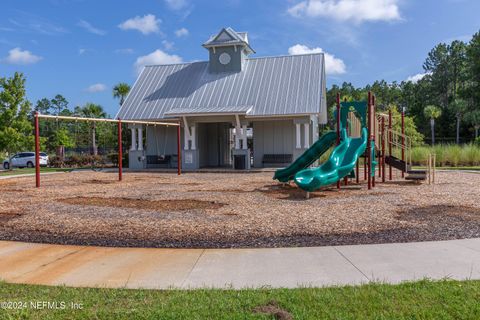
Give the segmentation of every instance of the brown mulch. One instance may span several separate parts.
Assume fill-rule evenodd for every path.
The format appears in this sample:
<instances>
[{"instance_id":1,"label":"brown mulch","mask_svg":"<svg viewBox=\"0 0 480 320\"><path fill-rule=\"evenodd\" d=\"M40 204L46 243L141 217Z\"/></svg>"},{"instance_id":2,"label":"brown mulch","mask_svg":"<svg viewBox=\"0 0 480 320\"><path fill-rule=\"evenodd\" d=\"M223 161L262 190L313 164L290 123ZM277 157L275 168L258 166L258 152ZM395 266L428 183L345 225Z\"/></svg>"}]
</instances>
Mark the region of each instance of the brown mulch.
<instances>
[{"instance_id":1,"label":"brown mulch","mask_svg":"<svg viewBox=\"0 0 480 320\"><path fill-rule=\"evenodd\" d=\"M292 314L287 311L283 309L279 306L278 302L277 302L273 300L262 306L258 306L253 309L253 313L263 314L270 315L274 317L274 319L281 320L292 320L293 318Z\"/></svg>"},{"instance_id":2,"label":"brown mulch","mask_svg":"<svg viewBox=\"0 0 480 320\"><path fill-rule=\"evenodd\" d=\"M190 199L178 200L146 200L142 199L120 198L89 197L88 197L77 197L73 198L58 199L58 201L68 204L84 206L117 207L115 208L131 208L144 210L167 211L176 211L195 210L218 209L224 206L224 204L211 201L206 201Z\"/></svg>"},{"instance_id":3,"label":"brown mulch","mask_svg":"<svg viewBox=\"0 0 480 320\"><path fill-rule=\"evenodd\" d=\"M188 173L180 176L166 173L125 173L123 182L115 181L115 173L86 171L44 176L41 189L35 189L32 177L22 177L0 182L0 239L50 243L113 246L219 248L314 246L443 240L480 237L480 174L461 172L437 172L437 185L414 184L398 179L378 184L376 188L368 191L363 180L359 185L352 183L337 190L335 186L310 193L310 199L305 199L305 193L294 185L282 185L271 180L271 173L232 174L224 173Z\"/></svg>"}]
</instances>

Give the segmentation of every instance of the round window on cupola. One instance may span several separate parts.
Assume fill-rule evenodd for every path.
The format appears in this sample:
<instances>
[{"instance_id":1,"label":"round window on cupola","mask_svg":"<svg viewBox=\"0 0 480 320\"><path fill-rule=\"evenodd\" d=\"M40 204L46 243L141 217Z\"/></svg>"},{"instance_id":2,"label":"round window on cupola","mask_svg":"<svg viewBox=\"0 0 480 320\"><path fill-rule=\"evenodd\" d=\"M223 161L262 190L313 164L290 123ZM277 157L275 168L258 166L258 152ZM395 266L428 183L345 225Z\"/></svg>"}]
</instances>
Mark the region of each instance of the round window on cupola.
<instances>
[{"instance_id":1,"label":"round window on cupola","mask_svg":"<svg viewBox=\"0 0 480 320\"><path fill-rule=\"evenodd\" d=\"M228 53L224 52L225 53L221 53L219 57L219 61L222 65L226 65L230 63L231 59L231 57Z\"/></svg>"}]
</instances>

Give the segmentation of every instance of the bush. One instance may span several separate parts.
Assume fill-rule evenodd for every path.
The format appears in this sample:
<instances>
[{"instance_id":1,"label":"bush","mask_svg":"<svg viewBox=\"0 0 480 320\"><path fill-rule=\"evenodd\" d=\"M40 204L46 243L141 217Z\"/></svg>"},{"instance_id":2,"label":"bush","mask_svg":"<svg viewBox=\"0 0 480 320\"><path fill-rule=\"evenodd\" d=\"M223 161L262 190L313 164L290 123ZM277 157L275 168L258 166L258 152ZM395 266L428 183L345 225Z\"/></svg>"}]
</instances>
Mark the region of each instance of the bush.
<instances>
[{"instance_id":1,"label":"bush","mask_svg":"<svg viewBox=\"0 0 480 320\"><path fill-rule=\"evenodd\" d=\"M105 164L105 162L102 156L98 155L72 155L68 157L66 157L64 162L66 167L80 167L91 166L94 161L98 164Z\"/></svg>"},{"instance_id":2,"label":"bush","mask_svg":"<svg viewBox=\"0 0 480 320\"><path fill-rule=\"evenodd\" d=\"M65 166L65 161L59 157L57 156L50 156L49 159L48 164L50 167L61 168Z\"/></svg>"},{"instance_id":3,"label":"bush","mask_svg":"<svg viewBox=\"0 0 480 320\"><path fill-rule=\"evenodd\" d=\"M107 155L107 160L108 158L109 162L113 164L113 166L117 167L118 165L118 153L111 153ZM123 166L123 161L122 164Z\"/></svg>"}]
</instances>

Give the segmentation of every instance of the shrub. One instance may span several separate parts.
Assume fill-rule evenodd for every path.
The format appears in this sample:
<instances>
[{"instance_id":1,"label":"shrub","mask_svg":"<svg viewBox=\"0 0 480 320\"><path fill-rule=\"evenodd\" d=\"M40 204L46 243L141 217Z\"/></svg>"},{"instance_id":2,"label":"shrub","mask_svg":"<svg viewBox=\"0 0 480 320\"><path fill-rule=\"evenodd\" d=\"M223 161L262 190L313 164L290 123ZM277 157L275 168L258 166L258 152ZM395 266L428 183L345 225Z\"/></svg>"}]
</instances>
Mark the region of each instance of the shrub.
<instances>
[{"instance_id":1,"label":"shrub","mask_svg":"<svg viewBox=\"0 0 480 320\"><path fill-rule=\"evenodd\" d=\"M107 158L114 166L118 166L118 153L111 153L107 155ZM123 166L123 163L122 164Z\"/></svg>"},{"instance_id":2,"label":"shrub","mask_svg":"<svg viewBox=\"0 0 480 320\"><path fill-rule=\"evenodd\" d=\"M57 156L50 156L49 159L48 164L50 167L61 168L65 166L65 161L61 158Z\"/></svg>"}]
</instances>

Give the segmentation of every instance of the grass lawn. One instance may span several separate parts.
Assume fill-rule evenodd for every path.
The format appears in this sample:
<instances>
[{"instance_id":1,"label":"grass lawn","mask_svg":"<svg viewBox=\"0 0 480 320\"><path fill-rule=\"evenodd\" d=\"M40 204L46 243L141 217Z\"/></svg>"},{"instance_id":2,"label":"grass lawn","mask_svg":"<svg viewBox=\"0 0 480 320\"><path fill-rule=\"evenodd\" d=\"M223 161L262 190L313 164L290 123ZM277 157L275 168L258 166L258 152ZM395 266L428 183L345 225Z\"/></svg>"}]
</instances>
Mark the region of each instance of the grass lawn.
<instances>
[{"instance_id":1,"label":"grass lawn","mask_svg":"<svg viewBox=\"0 0 480 320\"><path fill-rule=\"evenodd\" d=\"M3 176L19 175L24 174L31 174L35 173L35 168L16 168L10 171L4 171L0 172L0 177ZM41 167L40 171L41 173L50 172L61 172L72 171L72 169L64 168L55 168Z\"/></svg>"},{"instance_id":2,"label":"grass lawn","mask_svg":"<svg viewBox=\"0 0 480 320\"><path fill-rule=\"evenodd\" d=\"M255 308L270 304L270 309L279 309L292 315L294 319L480 319L480 281L451 281L447 280L435 282L424 280L419 282L406 283L398 285L374 284L350 287L246 290L196 290L188 291L174 290L168 291L113 289L96 289L36 286L0 283L0 301L26 302L29 306L21 310L0 309L0 319L276 319L271 315L254 312ZM34 301L39 302L47 301L60 303L65 301L67 308L63 310L33 309L29 304ZM82 304L83 308L79 310L70 310L70 303Z\"/></svg>"}]
</instances>

